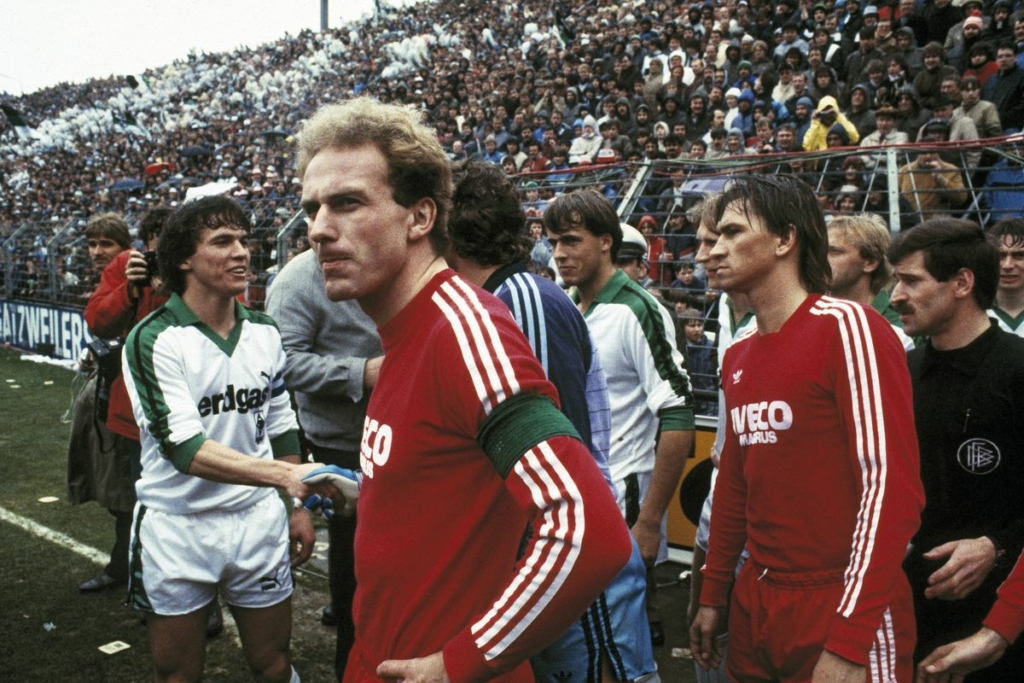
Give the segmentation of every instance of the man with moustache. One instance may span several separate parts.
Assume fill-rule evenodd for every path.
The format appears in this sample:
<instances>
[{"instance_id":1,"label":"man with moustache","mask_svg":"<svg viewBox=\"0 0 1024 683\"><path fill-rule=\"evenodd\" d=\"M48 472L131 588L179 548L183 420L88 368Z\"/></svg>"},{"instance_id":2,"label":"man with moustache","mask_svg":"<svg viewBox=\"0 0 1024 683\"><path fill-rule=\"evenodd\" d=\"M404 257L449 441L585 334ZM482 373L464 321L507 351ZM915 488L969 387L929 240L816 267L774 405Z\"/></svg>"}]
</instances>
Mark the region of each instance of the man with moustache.
<instances>
[{"instance_id":1,"label":"man with moustache","mask_svg":"<svg viewBox=\"0 0 1024 683\"><path fill-rule=\"evenodd\" d=\"M446 267L447 221L452 192L450 164L434 133L415 110L360 98L320 109L300 130L297 161L310 237L320 263L327 295L332 301L354 299L377 326L385 354L364 421L355 549L357 584L354 606L356 638L343 679L350 683L388 679L458 682L491 678L510 683L534 680L526 659L546 646L578 619L630 557L630 541L605 480L568 419L558 409L557 394L504 303L474 287ZM519 545L528 522L534 531L524 548Z\"/></svg>"},{"instance_id":2,"label":"man with moustache","mask_svg":"<svg viewBox=\"0 0 1024 683\"><path fill-rule=\"evenodd\" d=\"M928 503L904 565L913 588L919 639L914 659L919 660L939 646L975 632L996 600L996 591L1024 547L1024 499L1020 496L1024 467L1024 340L1002 330L986 313L996 295L999 270L999 252L977 224L959 219L940 218L927 221L897 237L887 252L897 280L891 299L909 336L929 336L929 341L907 354L914 392L914 412L921 454L921 474ZM972 677L972 681L1014 681L1024 666L1024 647L1013 646L998 664Z\"/></svg>"}]
</instances>

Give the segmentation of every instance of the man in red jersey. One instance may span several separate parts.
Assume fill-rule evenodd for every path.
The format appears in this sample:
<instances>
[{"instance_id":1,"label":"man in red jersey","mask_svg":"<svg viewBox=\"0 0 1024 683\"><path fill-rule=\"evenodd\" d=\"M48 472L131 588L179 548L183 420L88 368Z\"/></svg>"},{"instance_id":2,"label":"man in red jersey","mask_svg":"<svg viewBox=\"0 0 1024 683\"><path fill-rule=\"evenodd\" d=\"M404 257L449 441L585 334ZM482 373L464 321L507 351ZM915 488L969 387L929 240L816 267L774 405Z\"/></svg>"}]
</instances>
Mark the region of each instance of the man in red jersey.
<instances>
[{"instance_id":1,"label":"man in red jersey","mask_svg":"<svg viewBox=\"0 0 1024 683\"><path fill-rule=\"evenodd\" d=\"M911 680L914 640L912 595L900 565L910 539L918 526L923 503L909 379L903 348L887 321L867 306L823 296L830 279L826 226L809 186L787 176L754 176L738 181L719 198L715 211L720 234L707 263L723 291L748 295L758 328L739 337L724 355L722 378L728 412L699 609L690 632L695 659L707 668L719 660L715 638L729 605L729 675L735 681L876 681ZM736 565L744 546L751 554L733 583Z\"/></svg>"},{"instance_id":2,"label":"man in red jersey","mask_svg":"<svg viewBox=\"0 0 1024 683\"><path fill-rule=\"evenodd\" d=\"M310 238L321 264L328 299L355 299L376 324L386 353L367 410L361 449L362 480L355 545L357 585L354 607L356 638L343 679L351 683L399 679L424 682L499 680L513 682L534 680L527 660L575 622L629 559L632 544L608 485L566 417L557 409L557 394L504 303L462 279L445 266L446 224L452 190L448 157L414 110L361 98L321 109L300 131L298 161ZM521 554L518 548L528 521L534 532Z\"/></svg>"}]
</instances>

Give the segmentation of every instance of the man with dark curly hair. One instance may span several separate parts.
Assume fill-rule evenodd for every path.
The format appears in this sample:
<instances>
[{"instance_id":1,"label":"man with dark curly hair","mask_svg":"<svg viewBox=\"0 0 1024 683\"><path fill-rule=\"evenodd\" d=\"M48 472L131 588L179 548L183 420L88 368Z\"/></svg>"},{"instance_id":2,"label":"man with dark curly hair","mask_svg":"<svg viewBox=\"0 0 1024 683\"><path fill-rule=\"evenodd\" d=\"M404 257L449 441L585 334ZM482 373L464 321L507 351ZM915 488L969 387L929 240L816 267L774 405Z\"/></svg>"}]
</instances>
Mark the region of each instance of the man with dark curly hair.
<instances>
[{"instance_id":1,"label":"man with dark curly hair","mask_svg":"<svg viewBox=\"0 0 1024 683\"><path fill-rule=\"evenodd\" d=\"M525 218L516 188L500 170L481 162L469 161L454 167L455 187L449 227L451 245L447 257L449 264L466 279L499 297L509 308L559 394L562 409L592 452L609 485L608 456L610 421L606 380L585 320L565 292L552 281L526 271L532 243L524 228ZM571 673L572 679L594 683L601 680L658 681L645 605L646 570L635 540L630 561L576 623L549 647L531 659L534 673L540 683L555 683Z\"/></svg>"}]
</instances>

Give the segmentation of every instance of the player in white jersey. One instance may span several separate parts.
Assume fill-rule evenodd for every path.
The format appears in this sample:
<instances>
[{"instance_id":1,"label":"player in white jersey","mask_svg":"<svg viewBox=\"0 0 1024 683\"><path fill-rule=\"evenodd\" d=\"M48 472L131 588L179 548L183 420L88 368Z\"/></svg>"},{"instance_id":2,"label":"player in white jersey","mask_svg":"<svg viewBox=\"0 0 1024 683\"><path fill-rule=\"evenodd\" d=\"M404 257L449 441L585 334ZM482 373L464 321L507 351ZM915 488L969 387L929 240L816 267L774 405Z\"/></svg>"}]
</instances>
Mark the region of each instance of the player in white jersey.
<instances>
[{"instance_id":1,"label":"player in white jersey","mask_svg":"<svg viewBox=\"0 0 1024 683\"><path fill-rule=\"evenodd\" d=\"M676 345L674 324L665 307L615 265L624 236L612 203L595 192L583 191L562 195L553 201L543 217L557 266L565 283L576 287L572 298L584 315L606 376L612 418L609 466L620 506L649 568L667 558L665 512L675 493L686 459L692 447L694 425L692 388ZM657 645L664 638L657 617L651 616L652 640ZM648 603L654 585L649 572Z\"/></svg>"},{"instance_id":2,"label":"player in white jersey","mask_svg":"<svg viewBox=\"0 0 1024 683\"><path fill-rule=\"evenodd\" d=\"M147 622L156 680L198 681L203 673L206 608L219 592L232 609L247 660L257 682L298 682L288 654L291 623L289 541L294 565L309 559L315 539L309 514L297 504L289 519L274 486L302 499L310 492L300 478L316 466L299 464L297 425L282 378L285 356L278 331L269 317L242 308L236 297L246 289L249 223L236 203L218 196L189 203L172 215L162 235L158 253L163 284L172 293L168 302L141 322L127 338L123 360L125 383L141 433L142 467L132 538L130 598L135 608L149 613Z\"/></svg>"},{"instance_id":3,"label":"player in white jersey","mask_svg":"<svg viewBox=\"0 0 1024 683\"><path fill-rule=\"evenodd\" d=\"M612 205L596 193L580 192L558 197L543 216L558 268L565 282L576 287L573 297L585 317L607 378L612 419L611 447L609 462L611 475L646 562L651 563L665 554L662 520L674 492L693 439L693 403L691 387L675 344L674 327L669 314L655 299L615 266L615 258L623 236ZM653 489L644 496L637 492L649 488Z\"/></svg>"},{"instance_id":4,"label":"player in white jersey","mask_svg":"<svg viewBox=\"0 0 1024 683\"><path fill-rule=\"evenodd\" d=\"M1003 330L1024 338L1024 219L1011 218L999 221L989 231L989 235L999 249L1000 259L999 281L994 305L988 312L989 317L994 318Z\"/></svg>"}]
</instances>

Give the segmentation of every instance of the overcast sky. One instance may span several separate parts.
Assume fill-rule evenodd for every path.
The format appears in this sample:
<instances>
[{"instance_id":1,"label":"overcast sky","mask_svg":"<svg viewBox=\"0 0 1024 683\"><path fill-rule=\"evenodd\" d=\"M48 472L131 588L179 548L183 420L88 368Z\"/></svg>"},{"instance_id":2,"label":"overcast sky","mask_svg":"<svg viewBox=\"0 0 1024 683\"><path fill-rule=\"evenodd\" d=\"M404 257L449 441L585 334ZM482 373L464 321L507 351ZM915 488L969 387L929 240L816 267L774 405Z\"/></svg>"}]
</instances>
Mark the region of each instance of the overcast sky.
<instances>
[{"instance_id":1,"label":"overcast sky","mask_svg":"<svg viewBox=\"0 0 1024 683\"><path fill-rule=\"evenodd\" d=\"M92 77L137 73L187 55L190 49L212 52L229 50L240 45L257 45L306 28L320 30L320 0L0 0L0 88L18 96L64 81L80 82ZM329 0L329 25L334 27L371 11L374 0Z\"/></svg>"}]
</instances>

